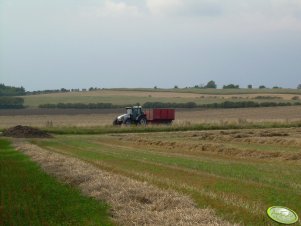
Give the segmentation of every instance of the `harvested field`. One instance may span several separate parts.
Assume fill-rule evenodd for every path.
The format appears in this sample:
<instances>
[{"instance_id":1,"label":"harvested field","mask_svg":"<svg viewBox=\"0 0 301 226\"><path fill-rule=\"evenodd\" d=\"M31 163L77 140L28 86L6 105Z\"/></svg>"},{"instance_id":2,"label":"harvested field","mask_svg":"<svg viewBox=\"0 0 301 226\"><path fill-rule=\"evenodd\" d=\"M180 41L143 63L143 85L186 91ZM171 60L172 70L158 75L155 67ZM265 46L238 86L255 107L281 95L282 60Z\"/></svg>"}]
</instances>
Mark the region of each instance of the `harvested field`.
<instances>
[{"instance_id":1,"label":"harvested field","mask_svg":"<svg viewBox=\"0 0 301 226\"><path fill-rule=\"evenodd\" d=\"M148 91L144 90L139 91L127 90L103 90L84 92L78 92L56 93L49 94L29 95L24 97L26 106L32 107L36 107L42 104L73 103L95 103L99 102L104 103L110 103L118 105L122 104L127 104L131 105L137 103L142 104L146 102L171 102L182 103L191 101L200 104L214 103L229 100L233 101L238 100L250 101L251 100L259 102L264 101L284 102L291 101L293 97L299 97L301 100L301 94L299 90L282 90L282 92L277 92L277 90L270 90L267 94L263 91L247 90L243 90L247 92L245 93L241 90L225 90L214 90L208 91L199 89L199 90L188 91L182 90L156 91L152 90ZM261 97L258 99L255 97Z\"/></svg>"},{"instance_id":2,"label":"harvested field","mask_svg":"<svg viewBox=\"0 0 301 226\"><path fill-rule=\"evenodd\" d=\"M45 171L57 177L62 181L78 187L87 195L100 200L106 200L112 207L112 215L114 220L121 225L215 225L233 225L217 218L212 210L206 209L198 209L193 201L184 195L180 195L172 191L163 191L147 183L136 181L126 177L103 171L96 167L72 157L70 157L45 150L34 145L18 141L15 144L18 149L22 151L40 164Z\"/></svg>"},{"instance_id":3,"label":"harvested field","mask_svg":"<svg viewBox=\"0 0 301 226\"><path fill-rule=\"evenodd\" d=\"M40 127L55 126L53 127L66 126L78 126L82 127L111 125L114 118L118 115L123 113L125 109L99 110L70 110L36 109L23 109L21 110L0 110L0 128L5 128L15 126L20 124L24 125ZM293 106L289 107L277 107L259 108L237 109L176 109L176 117L175 124L215 123L219 123L223 124L231 122L237 122L246 120L250 122L284 122L300 120L301 118L301 106Z\"/></svg>"},{"instance_id":4,"label":"harvested field","mask_svg":"<svg viewBox=\"0 0 301 226\"><path fill-rule=\"evenodd\" d=\"M158 133L120 134L94 135L70 135L58 136L54 139L42 140L31 140L32 143L49 151L80 159L92 165L101 170L155 186L168 191L172 190L188 196L194 201L199 208L213 209L217 216L231 223L240 223L246 225L277 225L266 216L266 208L275 205L287 206L300 214L301 208L301 128L293 129L258 129L215 131L198 131ZM149 195L139 199L149 204ZM135 190L136 194L142 193Z\"/></svg>"},{"instance_id":5,"label":"harvested field","mask_svg":"<svg viewBox=\"0 0 301 226\"><path fill-rule=\"evenodd\" d=\"M217 109L195 110L194 109L183 111L177 111L176 118L179 122L183 122L187 121L193 123L199 123L210 122L208 123L217 122L224 123L236 121L241 120L246 120L252 122L277 121L292 121L301 119L301 106L292 106L288 107L272 107L260 108L256 108L224 109Z\"/></svg>"}]
</instances>

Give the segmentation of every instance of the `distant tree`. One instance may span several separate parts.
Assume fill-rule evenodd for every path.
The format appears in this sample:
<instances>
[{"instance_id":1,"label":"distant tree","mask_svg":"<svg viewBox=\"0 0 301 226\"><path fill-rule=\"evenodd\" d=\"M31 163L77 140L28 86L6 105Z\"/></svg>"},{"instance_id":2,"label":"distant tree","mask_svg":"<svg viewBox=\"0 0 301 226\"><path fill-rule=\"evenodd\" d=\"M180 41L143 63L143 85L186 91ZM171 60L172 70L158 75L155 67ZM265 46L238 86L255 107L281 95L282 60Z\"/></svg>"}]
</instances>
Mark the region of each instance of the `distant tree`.
<instances>
[{"instance_id":1,"label":"distant tree","mask_svg":"<svg viewBox=\"0 0 301 226\"><path fill-rule=\"evenodd\" d=\"M239 89L239 85L229 84L230 85L225 85L224 84L223 89Z\"/></svg>"},{"instance_id":2,"label":"distant tree","mask_svg":"<svg viewBox=\"0 0 301 226\"><path fill-rule=\"evenodd\" d=\"M198 88L202 89L207 88L205 84L198 84L200 85L195 85L194 88Z\"/></svg>"},{"instance_id":3,"label":"distant tree","mask_svg":"<svg viewBox=\"0 0 301 226\"><path fill-rule=\"evenodd\" d=\"M0 96L22 96L26 94L26 92L23 86L19 87L7 86L3 84L0 84Z\"/></svg>"},{"instance_id":4,"label":"distant tree","mask_svg":"<svg viewBox=\"0 0 301 226\"><path fill-rule=\"evenodd\" d=\"M281 87L277 86L273 86L273 89L281 89Z\"/></svg>"},{"instance_id":5,"label":"distant tree","mask_svg":"<svg viewBox=\"0 0 301 226\"><path fill-rule=\"evenodd\" d=\"M68 92L70 91L64 88L60 88L62 89L59 91L64 92Z\"/></svg>"},{"instance_id":6,"label":"distant tree","mask_svg":"<svg viewBox=\"0 0 301 226\"><path fill-rule=\"evenodd\" d=\"M217 87L216 83L214 83L216 82L212 80L210 81L209 81L205 87L206 88L211 88L216 89Z\"/></svg>"},{"instance_id":7,"label":"distant tree","mask_svg":"<svg viewBox=\"0 0 301 226\"><path fill-rule=\"evenodd\" d=\"M154 86L154 89L157 89L157 86Z\"/></svg>"},{"instance_id":8,"label":"distant tree","mask_svg":"<svg viewBox=\"0 0 301 226\"><path fill-rule=\"evenodd\" d=\"M97 90L96 86L95 88L91 87L90 86L89 91L93 91Z\"/></svg>"},{"instance_id":9,"label":"distant tree","mask_svg":"<svg viewBox=\"0 0 301 226\"><path fill-rule=\"evenodd\" d=\"M253 87L250 83L248 86L248 89L252 89Z\"/></svg>"},{"instance_id":10,"label":"distant tree","mask_svg":"<svg viewBox=\"0 0 301 226\"><path fill-rule=\"evenodd\" d=\"M178 89L178 86L176 85L175 84L174 89Z\"/></svg>"},{"instance_id":11,"label":"distant tree","mask_svg":"<svg viewBox=\"0 0 301 226\"><path fill-rule=\"evenodd\" d=\"M259 88L260 89L264 89L267 88L263 85L260 85Z\"/></svg>"},{"instance_id":12,"label":"distant tree","mask_svg":"<svg viewBox=\"0 0 301 226\"><path fill-rule=\"evenodd\" d=\"M300 83L297 87L297 89L301 89L301 85Z\"/></svg>"}]
</instances>

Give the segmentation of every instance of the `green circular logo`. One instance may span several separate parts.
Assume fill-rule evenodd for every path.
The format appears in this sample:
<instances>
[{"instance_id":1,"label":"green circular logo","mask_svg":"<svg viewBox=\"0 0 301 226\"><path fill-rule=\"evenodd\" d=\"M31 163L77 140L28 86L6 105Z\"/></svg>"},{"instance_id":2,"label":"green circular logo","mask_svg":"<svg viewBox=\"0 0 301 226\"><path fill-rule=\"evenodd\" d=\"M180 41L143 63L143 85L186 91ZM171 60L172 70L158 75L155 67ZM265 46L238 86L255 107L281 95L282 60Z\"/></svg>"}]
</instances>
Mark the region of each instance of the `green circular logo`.
<instances>
[{"instance_id":1,"label":"green circular logo","mask_svg":"<svg viewBox=\"0 0 301 226\"><path fill-rule=\"evenodd\" d=\"M286 224L292 224L297 222L298 220L298 215L292 210L286 207L278 206L274 206L269 208L268 207L267 213L270 218L279 223Z\"/></svg>"}]
</instances>

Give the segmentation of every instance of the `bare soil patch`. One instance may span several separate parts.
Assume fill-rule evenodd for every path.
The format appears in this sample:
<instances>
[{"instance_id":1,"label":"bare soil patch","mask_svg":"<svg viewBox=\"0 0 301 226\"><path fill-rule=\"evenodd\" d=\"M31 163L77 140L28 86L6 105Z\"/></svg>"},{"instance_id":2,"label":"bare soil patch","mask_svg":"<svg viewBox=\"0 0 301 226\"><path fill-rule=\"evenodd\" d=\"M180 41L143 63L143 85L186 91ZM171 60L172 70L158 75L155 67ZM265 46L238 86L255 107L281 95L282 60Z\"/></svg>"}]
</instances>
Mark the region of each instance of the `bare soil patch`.
<instances>
[{"instance_id":1,"label":"bare soil patch","mask_svg":"<svg viewBox=\"0 0 301 226\"><path fill-rule=\"evenodd\" d=\"M112 216L119 225L213 225L234 225L217 218L211 209L201 209L197 208L195 203L188 197L171 191L164 191L146 183L140 182L129 178L104 171L90 164L75 158L48 151L39 147L20 140L16 140L15 145L17 149L21 150L35 161L39 163L44 170L60 179L62 181L79 187L83 193L94 198L108 202L112 207Z\"/></svg>"},{"instance_id":2,"label":"bare soil patch","mask_svg":"<svg viewBox=\"0 0 301 226\"><path fill-rule=\"evenodd\" d=\"M12 127L4 130L2 135L7 137L22 138L49 138L53 137L49 134L43 131L42 130L27 126L17 125L19 126Z\"/></svg>"}]
</instances>

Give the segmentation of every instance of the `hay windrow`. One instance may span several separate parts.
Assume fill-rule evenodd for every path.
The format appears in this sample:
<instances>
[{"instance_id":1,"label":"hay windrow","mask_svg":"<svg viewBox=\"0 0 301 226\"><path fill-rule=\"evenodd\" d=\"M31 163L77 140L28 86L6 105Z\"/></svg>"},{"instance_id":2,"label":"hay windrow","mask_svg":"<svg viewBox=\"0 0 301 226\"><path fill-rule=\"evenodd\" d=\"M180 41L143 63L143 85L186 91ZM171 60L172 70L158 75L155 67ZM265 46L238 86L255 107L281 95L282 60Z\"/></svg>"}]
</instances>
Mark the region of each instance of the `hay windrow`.
<instances>
[{"instance_id":1,"label":"hay windrow","mask_svg":"<svg viewBox=\"0 0 301 226\"><path fill-rule=\"evenodd\" d=\"M194 202L188 197L177 193L173 191L164 191L154 186L125 177L107 172L93 166L78 159L51 152L34 145L19 140L15 142L15 147L31 157L34 161L38 162L45 171L57 177L62 181L79 187L84 194L95 198L99 200L104 200L112 206L112 218L120 225L233 225L218 218L211 209L201 209L197 208Z\"/></svg>"},{"instance_id":2,"label":"hay windrow","mask_svg":"<svg viewBox=\"0 0 301 226\"><path fill-rule=\"evenodd\" d=\"M292 153L272 151L259 151L254 148L250 148L246 149L234 147L229 147L220 141L224 138L211 133L203 132L199 135L201 141L204 140L210 141L211 143L206 142L190 143L171 141L158 140L154 140L146 138L140 138L135 135L131 135L126 137L118 137L119 141L122 141L128 144L132 144L149 148L156 148L160 149L163 147L166 152L170 151L177 153L177 152L185 154L197 155L199 153L205 153L228 156L247 159L271 159L275 160L275 159L291 161L297 161L301 160L301 156L300 153ZM254 139L249 138L245 138L245 133L236 134L236 137L228 140L226 141L235 141L239 138L241 141L249 143L258 143L263 142L260 144L264 144L268 143L265 137L263 138L260 137L254 142ZM283 145L288 144L295 144L294 140L284 140L280 138L273 138L272 144L279 144ZM190 136L197 137L197 133L194 133ZM275 133L270 133L272 137ZM239 135L241 135L241 138L237 137ZM219 141L215 143L212 141ZM286 135L279 135L282 136L288 136Z\"/></svg>"}]
</instances>

